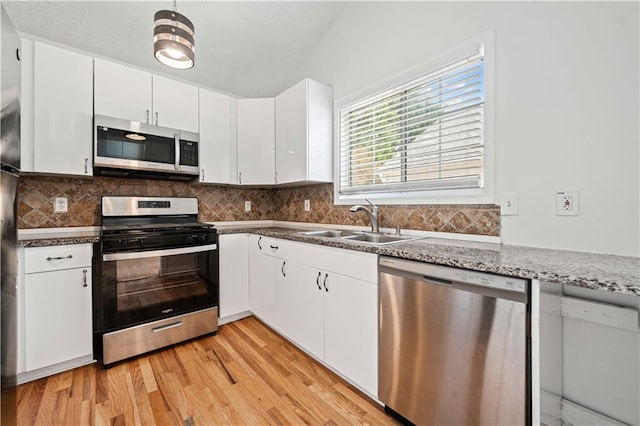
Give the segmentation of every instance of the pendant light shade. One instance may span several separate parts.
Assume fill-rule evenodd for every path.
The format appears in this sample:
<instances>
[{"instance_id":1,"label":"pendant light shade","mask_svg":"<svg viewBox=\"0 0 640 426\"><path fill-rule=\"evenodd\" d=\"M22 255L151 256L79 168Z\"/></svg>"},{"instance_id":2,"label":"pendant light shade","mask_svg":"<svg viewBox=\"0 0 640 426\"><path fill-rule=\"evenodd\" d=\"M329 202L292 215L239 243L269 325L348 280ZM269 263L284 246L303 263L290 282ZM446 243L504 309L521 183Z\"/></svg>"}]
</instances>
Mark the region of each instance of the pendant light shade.
<instances>
[{"instance_id":1,"label":"pendant light shade","mask_svg":"<svg viewBox=\"0 0 640 426\"><path fill-rule=\"evenodd\" d=\"M189 19L175 10L175 1L174 3L174 10L161 10L155 13L154 18L154 54L156 59L160 62L170 67L178 69L188 69L193 67L195 62L195 54L194 25Z\"/></svg>"}]
</instances>

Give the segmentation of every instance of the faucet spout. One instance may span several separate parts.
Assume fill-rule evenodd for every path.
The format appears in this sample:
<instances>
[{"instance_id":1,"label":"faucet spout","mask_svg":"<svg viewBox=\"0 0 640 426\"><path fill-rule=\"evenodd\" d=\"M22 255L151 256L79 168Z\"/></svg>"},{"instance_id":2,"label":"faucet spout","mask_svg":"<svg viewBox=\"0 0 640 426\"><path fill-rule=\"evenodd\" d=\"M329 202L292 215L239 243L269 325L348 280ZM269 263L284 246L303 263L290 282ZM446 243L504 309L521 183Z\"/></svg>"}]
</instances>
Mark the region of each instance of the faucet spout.
<instances>
[{"instance_id":1,"label":"faucet spout","mask_svg":"<svg viewBox=\"0 0 640 426\"><path fill-rule=\"evenodd\" d=\"M379 233L379 227L377 213L378 215L378 207L373 203L367 199L365 200L372 206L371 210L363 205L356 205L352 206L349 210L354 213L360 211L364 211L367 215L370 221L371 225L371 232L375 233Z\"/></svg>"}]
</instances>

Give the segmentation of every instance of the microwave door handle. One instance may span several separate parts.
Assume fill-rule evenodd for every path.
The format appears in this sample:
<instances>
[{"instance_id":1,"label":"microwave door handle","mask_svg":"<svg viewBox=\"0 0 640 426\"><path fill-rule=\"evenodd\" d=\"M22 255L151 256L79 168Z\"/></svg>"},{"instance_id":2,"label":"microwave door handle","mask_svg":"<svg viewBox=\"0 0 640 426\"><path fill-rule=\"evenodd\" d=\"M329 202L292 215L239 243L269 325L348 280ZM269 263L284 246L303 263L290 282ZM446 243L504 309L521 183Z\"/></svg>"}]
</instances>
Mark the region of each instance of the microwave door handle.
<instances>
[{"instance_id":1,"label":"microwave door handle","mask_svg":"<svg viewBox=\"0 0 640 426\"><path fill-rule=\"evenodd\" d=\"M178 133L174 133L175 147L175 171L179 170L180 156L180 138Z\"/></svg>"}]
</instances>

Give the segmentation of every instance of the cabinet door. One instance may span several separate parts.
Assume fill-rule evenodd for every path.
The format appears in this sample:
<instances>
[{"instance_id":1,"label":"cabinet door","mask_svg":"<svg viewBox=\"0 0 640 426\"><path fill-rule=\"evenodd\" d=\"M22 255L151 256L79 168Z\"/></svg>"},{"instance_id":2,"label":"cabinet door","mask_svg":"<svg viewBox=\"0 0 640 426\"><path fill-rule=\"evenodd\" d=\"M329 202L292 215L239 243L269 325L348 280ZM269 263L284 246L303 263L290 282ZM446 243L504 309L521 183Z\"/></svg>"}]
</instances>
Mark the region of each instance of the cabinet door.
<instances>
[{"instance_id":1,"label":"cabinet door","mask_svg":"<svg viewBox=\"0 0 640 426\"><path fill-rule=\"evenodd\" d=\"M198 87L181 82L154 75L153 78L153 112L152 122L157 125L182 130L198 133Z\"/></svg>"},{"instance_id":2,"label":"cabinet door","mask_svg":"<svg viewBox=\"0 0 640 426\"><path fill-rule=\"evenodd\" d=\"M231 183L232 147L235 148L235 120L231 121L235 116L236 101L228 96L199 88L199 126L200 142L199 146L200 182L205 183Z\"/></svg>"},{"instance_id":3,"label":"cabinet door","mask_svg":"<svg viewBox=\"0 0 640 426\"><path fill-rule=\"evenodd\" d=\"M276 177L277 183L299 182L307 180L307 115L307 79L290 88L275 98L276 136Z\"/></svg>"},{"instance_id":4,"label":"cabinet door","mask_svg":"<svg viewBox=\"0 0 640 426\"><path fill-rule=\"evenodd\" d=\"M239 99L237 103L237 140L238 162L238 184L274 184L275 164L275 131L274 98L263 98L261 99Z\"/></svg>"},{"instance_id":5,"label":"cabinet door","mask_svg":"<svg viewBox=\"0 0 640 426\"><path fill-rule=\"evenodd\" d=\"M36 42L34 48L34 169L38 172L80 175L92 175L92 161L93 79L93 58L70 51Z\"/></svg>"},{"instance_id":6,"label":"cabinet door","mask_svg":"<svg viewBox=\"0 0 640 426\"><path fill-rule=\"evenodd\" d=\"M25 340L26 372L92 354L92 303L91 268L29 274L25 275Z\"/></svg>"},{"instance_id":7,"label":"cabinet door","mask_svg":"<svg viewBox=\"0 0 640 426\"><path fill-rule=\"evenodd\" d=\"M220 311L219 316L222 318L244 312L249 310L249 265L248 238L247 234L228 234L219 236L220 289Z\"/></svg>"},{"instance_id":8,"label":"cabinet door","mask_svg":"<svg viewBox=\"0 0 640 426\"><path fill-rule=\"evenodd\" d=\"M118 118L146 123L151 122L152 88L152 73L96 58L94 62L94 79L95 113Z\"/></svg>"},{"instance_id":9,"label":"cabinet door","mask_svg":"<svg viewBox=\"0 0 640 426\"><path fill-rule=\"evenodd\" d=\"M323 283L327 274L315 268L296 263L288 262L288 277L285 287L284 303L283 310L288 320L285 326L288 337L319 359L324 359L324 292Z\"/></svg>"},{"instance_id":10,"label":"cabinet door","mask_svg":"<svg viewBox=\"0 0 640 426\"><path fill-rule=\"evenodd\" d=\"M377 395L378 342L377 333L378 320L377 311L377 300L378 288L376 284L355 279L329 272L324 306L325 342L324 360L329 365L373 395Z\"/></svg>"},{"instance_id":11,"label":"cabinet door","mask_svg":"<svg viewBox=\"0 0 640 426\"><path fill-rule=\"evenodd\" d=\"M273 326L275 299L275 294L273 268L274 258L265 255L263 250L264 246L263 237L256 235L249 235L249 293L250 307L251 311L263 321L269 325Z\"/></svg>"}]
</instances>

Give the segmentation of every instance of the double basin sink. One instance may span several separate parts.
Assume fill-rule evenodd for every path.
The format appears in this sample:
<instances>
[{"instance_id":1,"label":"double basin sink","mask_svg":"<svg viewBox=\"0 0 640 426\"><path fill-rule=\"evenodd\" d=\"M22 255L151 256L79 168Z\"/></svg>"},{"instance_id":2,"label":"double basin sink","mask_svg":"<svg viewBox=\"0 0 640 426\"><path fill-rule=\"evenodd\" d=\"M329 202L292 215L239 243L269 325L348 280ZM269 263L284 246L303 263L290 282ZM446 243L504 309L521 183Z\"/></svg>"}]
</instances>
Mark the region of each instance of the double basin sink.
<instances>
[{"instance_id":1,"label":"double basin sink","mask_svg":"<svg viewBox=\"0 0 640 426\"><path fill-rule=\"evenodd\" d=\"M401 242L406 242L422 238L420 237L395 235L382 233L370 233L354 231L340 230L320 230L318 231L310 231L302 232L303 235L315 237L326 237L340 240L364 242L379 245L383 245Z\"/></svg>"}]
</instances>

